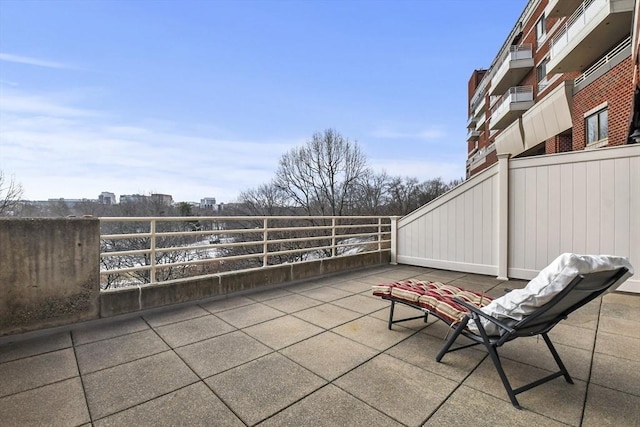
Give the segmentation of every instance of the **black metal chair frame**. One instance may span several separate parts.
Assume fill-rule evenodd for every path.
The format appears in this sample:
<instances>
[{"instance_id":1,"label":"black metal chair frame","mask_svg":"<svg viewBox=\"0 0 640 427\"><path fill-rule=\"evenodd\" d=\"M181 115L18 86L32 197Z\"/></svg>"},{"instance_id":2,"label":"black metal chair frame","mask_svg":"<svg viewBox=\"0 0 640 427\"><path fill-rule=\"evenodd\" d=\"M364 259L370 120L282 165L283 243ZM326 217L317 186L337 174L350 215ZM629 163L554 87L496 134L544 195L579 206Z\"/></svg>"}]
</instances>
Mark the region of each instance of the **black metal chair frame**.
<instances>
[{"instance_id":1,"label":"black metal chair frame","mask_svg":"<svg viewBox=\"0 0 640 427\"><path fill-rule=\"evenodd\" d=\"M567 383L573 384L573 380L548 336L548 332L571 313L601 295L625 276L628 270L623 267L616 270L611 270L579 275L572 280L569 285L548 302L520 321L502 321L486 314L477 307L458 298L453 298L456 302L468 309L469 313L463 318L436 357L436 361L440 362L446 353L478 345L483 344L487 350L514 407L521 409L516 395L552 380L563 375ZM557 365L559 370L549 375L518 388L513 389L504 371L497 349L507 342L517 338L538 335L542 336ZM481 317L498 326L501 332L499 336L489 336L480 321ZM474 342L451 349L451 347L461 334ZM474 321L480 334L474 333L467 328L467 324L470 320ZM392 321L390 316L389 329L391 324L406 320Z\"/></svg>"}]
</instances>

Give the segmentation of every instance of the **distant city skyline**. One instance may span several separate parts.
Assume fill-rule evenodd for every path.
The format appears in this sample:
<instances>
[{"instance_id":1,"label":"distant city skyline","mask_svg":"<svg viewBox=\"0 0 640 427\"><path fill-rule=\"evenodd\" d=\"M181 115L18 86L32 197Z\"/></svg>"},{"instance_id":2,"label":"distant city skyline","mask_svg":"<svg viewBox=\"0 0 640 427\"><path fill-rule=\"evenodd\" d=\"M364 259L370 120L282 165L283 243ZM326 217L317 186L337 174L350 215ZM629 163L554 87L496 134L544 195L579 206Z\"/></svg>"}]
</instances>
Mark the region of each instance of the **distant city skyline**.
<instances>
[{"instance_id":1,"label":"distant city skyline","mask_svg":"<svg viewBox=\"0 0 640 427\"><path fill-rule=\"evenodd\" d=\"M332 128L361 146L373 170L425 180L440 177L446 181L464 177L466 156L467 82L474 69L488 67L526 4L526 0L451 1L447 2L411 1L196 1L166 2L147 0L133 2L72 0L61 2L3 0L0 4L0 170L24 186L23 199L94 198L102 191L124 194L166 193L183 202L212 196L225 203L235 202L240 192L271 182L281 156L310 139L313 133Z\"/></svg>"}]
</instances>

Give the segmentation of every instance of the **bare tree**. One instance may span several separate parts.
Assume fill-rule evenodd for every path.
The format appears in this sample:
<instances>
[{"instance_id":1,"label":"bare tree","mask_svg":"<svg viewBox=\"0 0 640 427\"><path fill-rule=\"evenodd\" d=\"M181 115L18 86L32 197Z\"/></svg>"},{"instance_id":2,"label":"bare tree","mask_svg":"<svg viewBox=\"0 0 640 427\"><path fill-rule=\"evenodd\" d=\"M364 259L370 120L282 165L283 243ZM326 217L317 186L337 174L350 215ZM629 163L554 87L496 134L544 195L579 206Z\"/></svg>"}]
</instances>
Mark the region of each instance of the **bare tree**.
<instances>
[{"instance_id":1,"label":"bare tree","mask_svg":"<svg viewBox=\"0 0 640 427\"><path fill-rule=\"evenodd\" d=\"M21 200L23 192L23 188L21 184L16 182L13 176L9 180L4 174L2 170L0 170L0 216L6 216L13 215Z\"/></svg>"},{"instance_id":2,"label":"bare tree","mask_svg":"<svg viewBox=\"0 0 640 427\"><path fill-rule=\"evenodd\" d=\"M349 211L361 180L365 177L368 169L365 156L356 142L352 142L332 129L328 129L321 133L315 133L310 141L304 146L292 149L289 153L284 154L280 160L279 167L276 173L275 185L283 191L295 206L305 209L307 215L344 215Z\"/></svg>"}]
</instances>

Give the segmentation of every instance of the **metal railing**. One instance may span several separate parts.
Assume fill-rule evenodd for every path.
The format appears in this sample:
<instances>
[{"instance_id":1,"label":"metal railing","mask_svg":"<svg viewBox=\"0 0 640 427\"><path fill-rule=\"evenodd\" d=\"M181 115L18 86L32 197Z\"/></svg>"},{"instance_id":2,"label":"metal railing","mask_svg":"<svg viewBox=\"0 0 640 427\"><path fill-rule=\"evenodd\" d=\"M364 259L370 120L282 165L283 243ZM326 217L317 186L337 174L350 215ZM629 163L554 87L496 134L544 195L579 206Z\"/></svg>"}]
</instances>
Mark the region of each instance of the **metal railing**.
<instances>
[{"instance_id":1,"label":"metal railing","mask_svg":"<svg viewBox=\"0 0 640 427\"><path fill-rule=\"evenodd\" d=\"M587 79L599 69L607 64L620 53L627 48L631 46L631 37L628 37L593 65L586 70L579 76L573 81L575 85L581 83Z\"/></svg>"},{"instance_id":2,"label":"metal railing","mask_svg":"<svg viewBox=\"0 0 640 427\"><path fill-rule=\"evenodd\" d=\"M609 4L609 0L584 0L573 14L569 17L565 23L552 39L550 50L552 57L557 55L558 51L562 49L569 44L569 41L575 37L578 32L582 30L597 12Z\"/></svg>"},{"instance_id":3,"label":"metal railing","mask_svg":"<svg viewBox=\"0 0 640 427\"><path fill-rule=\"evenodd\" d=\"M530 86L520 86L512 87L503 95L501 100L499 101L492 107L491 112L492 117L499 115L503 109L506 109L509 104L517 102L533 101L533 86L529 85Z\"/></svg>"},{"instance_id":4,"label":"metal railing","mask_svg":"<svg viewBox=\"0 0 640 427\"><path fill-rule=\"evenodd\" d=\"M384 216L249 216L245 217L224 216L216 217L100 217L101 231L101 289L151 284L184 277L195 277L229 271L245 271L279 264L301 262L314 259L340 256L356 253L391 251L391 221L398 217Z\"/></svg>"}]
</instances>

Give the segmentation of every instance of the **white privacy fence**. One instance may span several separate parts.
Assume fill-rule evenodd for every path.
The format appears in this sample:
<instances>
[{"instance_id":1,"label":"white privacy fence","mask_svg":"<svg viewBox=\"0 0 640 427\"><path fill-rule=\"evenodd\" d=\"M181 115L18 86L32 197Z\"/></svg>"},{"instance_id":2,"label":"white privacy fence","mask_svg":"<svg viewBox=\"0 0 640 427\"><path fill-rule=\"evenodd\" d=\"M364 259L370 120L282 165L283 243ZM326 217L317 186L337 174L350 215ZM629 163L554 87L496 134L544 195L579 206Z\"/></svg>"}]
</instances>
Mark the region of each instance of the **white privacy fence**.
<instances>
[{"instance_id":1,"label":"white privacy fence","mask_svg":"<svg viewBox=\"0 0 640 427\"><path fill-rule=\"evenodd\" d=\"M497 164L470 179L453 190L398 221L395 259L401 263L514 278L530 279L562 252L597 254L611 254L629 257L637 272L620 290L640 292L640 144L619 147L517 159L501 156Z\"/></svg>"},{"instance_id":2,"label":"white privacy fence","mask_svg":"<svg viewBox=\"0 0 640 427\"><path fill-rule=\"evenodd\" d=\"M360 253L391 251L391 223L394 217L384 216L251 216L244 217L223 216L215 217L101 217L101 289L156 283L184 277L194 277L228 271L241 271L281 264Z\"/></svg>"}]
</instances>

